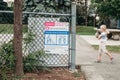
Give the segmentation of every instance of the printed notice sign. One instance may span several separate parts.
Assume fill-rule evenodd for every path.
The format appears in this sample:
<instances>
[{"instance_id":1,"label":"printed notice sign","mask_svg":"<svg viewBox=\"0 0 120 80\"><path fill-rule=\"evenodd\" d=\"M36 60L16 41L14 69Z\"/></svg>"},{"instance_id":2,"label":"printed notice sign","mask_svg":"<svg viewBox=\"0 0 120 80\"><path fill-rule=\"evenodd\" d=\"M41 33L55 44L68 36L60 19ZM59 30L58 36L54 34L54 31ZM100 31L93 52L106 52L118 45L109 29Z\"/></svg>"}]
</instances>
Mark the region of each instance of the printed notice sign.
<instances>
[{"instance_id":1,"label":"printed notice sign","mask_svg":"<svg viewBox=\"0 0 120 80\"><path fill-rule=\"evenodd\" d=\"M44 25L45 25L45 29L44 33L45 37L45 41L44 42L46 51L50 52L51 53L58 53L63 54L61 53L65 54L63 53L68 53L69 39L69 23L65 22L45 22Z\"/></svg>"}]
</instances>

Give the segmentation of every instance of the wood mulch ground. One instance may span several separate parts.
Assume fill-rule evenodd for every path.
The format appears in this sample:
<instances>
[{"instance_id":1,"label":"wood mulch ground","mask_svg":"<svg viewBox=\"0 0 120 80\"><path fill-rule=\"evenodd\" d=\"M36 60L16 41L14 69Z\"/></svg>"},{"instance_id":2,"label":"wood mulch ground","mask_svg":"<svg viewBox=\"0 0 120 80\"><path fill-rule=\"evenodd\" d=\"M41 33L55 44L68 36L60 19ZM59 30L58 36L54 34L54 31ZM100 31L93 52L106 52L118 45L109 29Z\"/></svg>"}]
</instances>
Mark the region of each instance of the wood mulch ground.
<instances>
[{"instance_id":1,"label":"wood mulch ground","mask_svg":"<svg viewBox=\"0 0 120 80\"><path fill-rule=\"evenodd\" d=\"M82 72L79 70L76 72L72 73L67 69L57 69L53 68L51 71L47 72L46 71L41 73L36 73L38 74L34 73L26 73L24 77L25 78L21 80L85 80L85 78Z\"/></svg>"}]
</instances>

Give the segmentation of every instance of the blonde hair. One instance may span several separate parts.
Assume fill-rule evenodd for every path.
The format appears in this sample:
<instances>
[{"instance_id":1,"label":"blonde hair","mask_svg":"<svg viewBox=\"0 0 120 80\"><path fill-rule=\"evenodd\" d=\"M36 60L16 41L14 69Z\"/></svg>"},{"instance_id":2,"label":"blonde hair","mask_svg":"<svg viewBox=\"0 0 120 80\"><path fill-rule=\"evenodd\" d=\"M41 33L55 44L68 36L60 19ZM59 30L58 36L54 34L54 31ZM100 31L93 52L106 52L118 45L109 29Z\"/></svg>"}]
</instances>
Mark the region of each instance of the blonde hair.
<instances>
[{"instance_id":1,"label":"blonde hair","mask_svg":"<svg viewBox=\"0 0 120 80\"><path fill-rule=\"evenodd\" d=\"M105 31L106 31L106 25L101 25L100 28Z\"/></svg>"},{"instance_id":2,"label":"blonde hair","mask_svg":"<svg viewBox=\"0 0 120 80\"><path fill-rule=\"evenodd\" d=\"M110 33L107 29L106 25L101 25L100 28L108 34Z\"/></svg>"}]
</instances>

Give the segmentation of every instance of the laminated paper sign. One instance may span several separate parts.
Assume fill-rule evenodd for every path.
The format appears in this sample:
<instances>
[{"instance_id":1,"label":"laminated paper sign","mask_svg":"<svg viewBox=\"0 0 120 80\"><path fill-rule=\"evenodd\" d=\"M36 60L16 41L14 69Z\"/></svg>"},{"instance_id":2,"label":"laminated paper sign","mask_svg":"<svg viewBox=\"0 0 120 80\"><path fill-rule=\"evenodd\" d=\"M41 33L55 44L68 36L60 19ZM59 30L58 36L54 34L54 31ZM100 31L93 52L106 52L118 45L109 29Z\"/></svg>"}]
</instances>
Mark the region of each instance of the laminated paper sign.
<instances>
[{"instance_id":1,"label":"laminated paper sign","mask_svg":"<svg viewBox=\"0 0 120 80\"><path fill-rule=\"evenodd\" d=\"M46 53L59 54L68 54L69 40L69 23L65 22L46 22L44 23L45 27L45 32L44 30L45 39L44 43L45 45L45 49Z\"/></svg>"}]
</instances>

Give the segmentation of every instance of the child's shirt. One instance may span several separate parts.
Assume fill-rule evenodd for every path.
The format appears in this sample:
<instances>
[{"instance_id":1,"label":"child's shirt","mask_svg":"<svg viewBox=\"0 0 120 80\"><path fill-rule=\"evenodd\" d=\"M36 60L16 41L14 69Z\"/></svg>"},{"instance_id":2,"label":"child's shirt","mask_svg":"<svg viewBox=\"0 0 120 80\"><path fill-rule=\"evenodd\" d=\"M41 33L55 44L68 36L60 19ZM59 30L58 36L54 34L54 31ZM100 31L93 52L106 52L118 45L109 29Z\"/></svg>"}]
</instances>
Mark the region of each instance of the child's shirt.
<instances>
[{"instance_id":1,"label":"child's shirt","mask_svg":"<svg viewBox=\"0 0 120 80\"><path fill-rule=\"evenodd\" d=\"M107 33L103 32L99 35L101 36L100 41L107 41Z\"/></svg>"}]
</instances>

